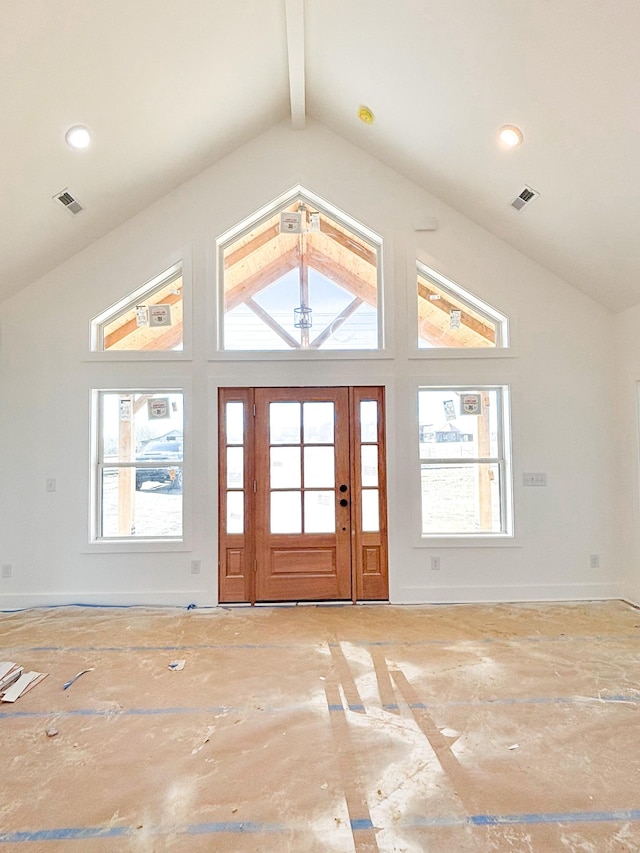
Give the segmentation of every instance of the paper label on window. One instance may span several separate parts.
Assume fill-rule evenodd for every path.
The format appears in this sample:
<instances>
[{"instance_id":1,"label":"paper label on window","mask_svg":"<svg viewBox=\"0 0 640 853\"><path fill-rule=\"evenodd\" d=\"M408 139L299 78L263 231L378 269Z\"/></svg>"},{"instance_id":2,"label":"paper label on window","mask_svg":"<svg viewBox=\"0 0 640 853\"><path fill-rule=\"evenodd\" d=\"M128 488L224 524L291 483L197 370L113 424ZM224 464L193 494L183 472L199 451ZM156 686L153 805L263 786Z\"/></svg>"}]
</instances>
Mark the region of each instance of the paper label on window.
<instances>
[{"instance_id":1,"label":"paper label on window","mask_svg":"<svg viewBox=\"0 0 640 853\"><path fill-rule=\"evenodd\" d=\"M301 233L303 229L302 213L298 212L281 212L280 227L281 233Z\"/></svg>"},{"instance_id":2,"label":"paper label on window","mask_svg":"<svg viewBox=\"0 0 640 853\"><path fill-rule=\"evenodd\" d=\"M120 398L120 420L127 422L131 420L131 398Z\"/></svg>"},{"instance_id":3,"label":"paper label on window","mask_svg":"<svg viewBox=\"0 0 640 853\"><path fill-rule=\"evenodd\" d=\"M169 406L169 398L155 398L148 401L148 415L149 419L161 419L170 417Z\"/></svg>"},{"instance_id":4,"label":"paper label on window","mask_svg":"<svg viewBox=\"0 0 640 853\"><path fill-rule=\"evenodd\" d=\"M453 400L444 401L443 405L444 405L445 416L448 421L455 420L456 418L455 406Z\"/></svg>"},{"instance_id":5,"label":"paper label on window","mask_svg":"<svg viewBox=\"0 0 640 853\"><path fill-rule=\"evenodd\" d=\"M164 326L171 326L171 306L168 304L161 304L157 305L149 306L149 325L153 327Z\"/></svg>"},{"instance_id":6,"label":"paper label on window","mask_svg":"<svg viewBox=\"0 0 640 853\"><path fill-rule=\"evenodd\" d=\"M148 311L146 305L136 306L136 322L138 327L147 326L149 321L148 318Z\"/></svg>"},{"instance_id":7,"label":"paper label on window","mask_svg":"<svg viewBox=\"0 0 640 853\"><path fill-rule=\"evenodd\" d=\"M464 414L473 415L480 415L482 412L482 398L481 394L463 394L461 397L461 407Z\"/></svg>"}]
</instances>

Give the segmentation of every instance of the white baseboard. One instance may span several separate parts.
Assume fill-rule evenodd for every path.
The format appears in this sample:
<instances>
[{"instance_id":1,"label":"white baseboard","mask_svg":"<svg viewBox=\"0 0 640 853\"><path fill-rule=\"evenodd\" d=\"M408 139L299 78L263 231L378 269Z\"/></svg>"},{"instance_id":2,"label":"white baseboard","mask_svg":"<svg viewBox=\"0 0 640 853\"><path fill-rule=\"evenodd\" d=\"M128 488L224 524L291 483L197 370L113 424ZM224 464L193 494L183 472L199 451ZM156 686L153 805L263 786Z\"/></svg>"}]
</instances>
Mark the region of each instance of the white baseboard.
<instances>
[{"instance_id":1,"label":"white baseboard","mask_svg":"<svg viewBox=\"0 0 640 853\"><path fill-rule=\"evenodd\" d=\"M623 593L622 585L614 583L580 585L540 585L454 587L442 586L438 587L408 586L392 591L390 604L461 604L472 603L485 604L517 602L542 602L603 600L620 599L639 607ZM187 608L191 605L197 609L217 607L217 602L213 599L194 598L193 591L174 590L165 592L151 591L132 593L50 594L5 594L0 596L0 612L6 612L37 608L74 606L105 607Z\"/></svg>"},{"instance_id":2,"label":"white baseboard","mask_svg":"<svg viewBox=\"0 0 640 853\"><path fill-rule=\"evenodd\" d=\"M603 583L601 584L576 584L499 586L447 587L405 586L394 591L390 603L405 604L433 604L482 603L554 601L579 601L623 599L623 585L616 583Z\"/></svg>"}]
</instances>

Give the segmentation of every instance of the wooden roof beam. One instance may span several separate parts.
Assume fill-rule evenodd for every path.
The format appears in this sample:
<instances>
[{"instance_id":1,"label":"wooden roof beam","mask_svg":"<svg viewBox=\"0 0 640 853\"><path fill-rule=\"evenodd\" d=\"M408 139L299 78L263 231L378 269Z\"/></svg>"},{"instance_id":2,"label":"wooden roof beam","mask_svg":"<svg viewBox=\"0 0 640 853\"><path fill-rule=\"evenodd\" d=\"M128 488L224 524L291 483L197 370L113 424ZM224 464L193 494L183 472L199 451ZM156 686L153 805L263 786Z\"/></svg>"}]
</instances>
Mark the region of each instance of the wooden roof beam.
<instances>
[{"instance_id":1,"label":"wooden roof beam","mask_svg":"<svg viewBox=\"0 0 640 853\"><path fill-rule=\"evenodd\" d=\"M492 328L478 320L458 306L452 303L438 293L419 281L418 284L418 295L429 304L450 315L451 310L461 310L461 324L479 335L486 340L495 344L495 328ZM436 295L440 297L439 299L431 300L429 295Z\"/></svg>"},{"instance_id":2,"label":"wooden roof beam","mask_svg":"<svg viewBox=\"0 0 640 853\"><path fill-rule=\"evenodd\" d=\"M230 288L225 291L224 300L225 311L229 311L241 304L246 302L259 292L295 268L299 266L299 250L297 245L290 250L248 277L242 279Z\"/></svg>"},{"instance_id":3,"label":"wooden roof beam","mask_svg":"<svg viewBox=\"0 0 640 853\"><path fill-rule=\"evenodd\" d=\"M358 297L364 302L373 307L377 307L378 294L376 286L329 258L312 246L307 246L307 254L309 267L345 289L349 292Z\"/></svg>"}]
</instances>

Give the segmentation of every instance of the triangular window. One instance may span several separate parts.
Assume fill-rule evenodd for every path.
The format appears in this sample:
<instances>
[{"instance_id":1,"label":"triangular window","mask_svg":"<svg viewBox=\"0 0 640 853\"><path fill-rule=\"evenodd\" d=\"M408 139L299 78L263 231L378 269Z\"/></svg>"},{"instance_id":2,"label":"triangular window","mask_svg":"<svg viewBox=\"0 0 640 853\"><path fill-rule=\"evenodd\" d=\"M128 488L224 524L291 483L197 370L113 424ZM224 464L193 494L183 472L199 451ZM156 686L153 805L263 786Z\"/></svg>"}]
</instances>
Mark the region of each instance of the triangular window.
<instances>
[{"instance_id":1,"label":"triangular window","mask_svg":"<svg viewBox=\"0 0 640 853\"><path fill-rule=\"evenodd\" d=\"M443 348L508 348L508 324L507 317L459 286L418 262L417 269L418 328L418 349Z\"/></svg>"},{"instance_id":2,"label":"triangular window","mask_svg":"<svg viewBox=\"0 0 640 853\"><path fill-rule=\"evenodd\" d=\"M217 242L220 268L222 310L221 349L247 351L270 350L374 350L381 347L380 298L381 238L306 191L298 188L221 236Z\"/></svg>"},{"instance_id":3,"label":"triangular window","mask_svg":"<svg viewBox=\"0 0 640 853\"><path fill-rule=\"evenodd\" d=\"M92 350L97 351L157 351L179 351L183 349L183 282L181 265L176 265L158 276L102 313L91 322Z\"/></svg>"}]
</instances>

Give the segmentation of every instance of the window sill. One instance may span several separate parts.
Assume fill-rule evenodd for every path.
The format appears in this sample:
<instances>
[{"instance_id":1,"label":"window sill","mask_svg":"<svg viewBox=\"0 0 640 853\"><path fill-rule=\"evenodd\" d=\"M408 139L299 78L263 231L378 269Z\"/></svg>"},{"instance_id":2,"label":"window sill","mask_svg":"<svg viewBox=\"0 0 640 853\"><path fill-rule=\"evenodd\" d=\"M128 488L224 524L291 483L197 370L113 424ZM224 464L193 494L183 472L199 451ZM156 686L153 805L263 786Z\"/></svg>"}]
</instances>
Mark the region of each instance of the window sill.
<instances>
[{"instance_id":1,"label":"window sill","mask_svg":"<svg viewBox=\"0 0 640 853\"><path fill-rule=\"evenodd\" d=\"M190 353L185 351L171 352L115 351L113 352L94 352L86 354L80 361L87 362L144 362L167 361L176 362L191 361L192 357Z\"/></svg>"},{"instance_id":2,"label":"window sill","mask_svg":"<svg viewBox=\"0 0 640 853\"><path fill-rule=\"evenodd\" d=\"M495 534L483 535L470 534L464 535L435 536L431 537L421 536L412 547L433 549L438 548L517 548L523 547L513 534Z\"/></svg>"},{"instance_id":3,"label":"window sill","mask_svg":"<svg viewBox=\"0 0 640 853\"><path fill-rule=\"evenodd\" d=\"M184 539L150 539L114 539L94 540L87 544L83 550L84 554L113 553L139 553L162 552L185 552L193 550Z\"/></svg>"},{"instance_id":4,"label":"window sill","mask_svg":"<svg viewBox=\"0 0 640 853\"><path fill-rule=\"evenodd\" d=\"M516 351L512 348L500 348L496 349L474 348L463 349L463 348L434 348L430 349L413 349L408 356L410 360L451 359L511 359L519 357Z\"/></svg>"},{"instance_id":5,"label":"window sill","mask_svg":"<svg viewBox=\"0 0 640 853\"><path fill-rule=\"evenodd\" d=\"M273 351L269 350L265 351L225 351L217 352L209 357L209 361L282 361L295 362L333 360L392 360L395 356L387 351L381 350L333 350L321 351L309 350Z\"/></svg>"}]
</instances>

